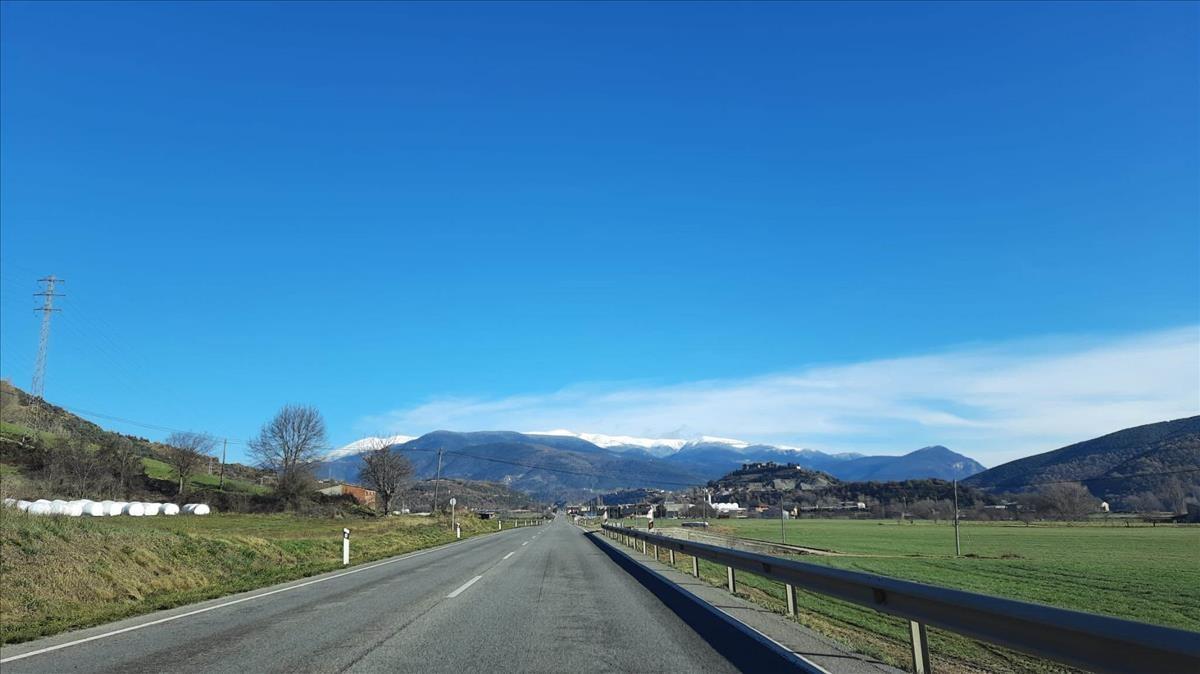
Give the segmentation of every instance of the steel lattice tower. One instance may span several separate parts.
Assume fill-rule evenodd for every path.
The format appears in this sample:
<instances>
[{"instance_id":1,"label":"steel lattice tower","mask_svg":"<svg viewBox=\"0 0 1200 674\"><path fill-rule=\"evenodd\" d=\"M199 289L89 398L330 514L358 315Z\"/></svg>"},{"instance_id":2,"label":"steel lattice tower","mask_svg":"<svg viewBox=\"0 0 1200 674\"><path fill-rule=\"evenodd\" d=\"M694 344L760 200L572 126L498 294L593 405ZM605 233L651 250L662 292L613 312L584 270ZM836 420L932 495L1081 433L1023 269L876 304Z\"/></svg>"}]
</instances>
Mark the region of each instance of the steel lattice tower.
<instances>
[{"instance_id":1,"label":"steel lattice tower","mask_svg":"<svg viewBox=\"0 0 1200 674\"><path fill-rule=\"evenodd\" d=\"M43 312L38 349L31 388L32 395L40 398L44 397L44 385L45 369L50 331L51 316L54 311L62 311L53 307L53 298L65 296L55 292L56 284L64 281L51 275L38 281L41 283L46 283L44 292L34 293L34 297L44 297L43 306L33 310Z\"/></svg>"}]
</instances>

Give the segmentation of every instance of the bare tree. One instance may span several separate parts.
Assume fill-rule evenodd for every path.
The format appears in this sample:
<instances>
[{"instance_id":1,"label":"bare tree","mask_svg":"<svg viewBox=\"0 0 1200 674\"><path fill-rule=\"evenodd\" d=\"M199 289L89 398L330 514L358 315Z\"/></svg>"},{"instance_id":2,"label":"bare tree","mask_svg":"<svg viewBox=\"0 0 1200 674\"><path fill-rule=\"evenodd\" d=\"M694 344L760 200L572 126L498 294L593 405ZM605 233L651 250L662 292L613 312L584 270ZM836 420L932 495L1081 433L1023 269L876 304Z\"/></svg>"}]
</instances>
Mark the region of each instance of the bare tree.
<instances>
[{"instance_id":1,"label":"bare tree","mask_svg":"<svg viewBox=\"0 0 1200 674\"><path fill-rule=\"evenodd\" d=\"M326 431L322 415L314 406L286 405L260 431L259 435L249 443L251 454L260 467L273 471L277 477L276 492L293 503L311 487L312 477L311 470L314 463L319 460L326 447Z\"/></svg>"},{"instance_id":2,"label":"bare tree","mask_svg":"<svg viewBox=\"0 0 1200 674\"><path fill-rule=\"evenodd\" d=\"M98 456L106 465L116 482L118 495L125 499L131 499L134 487L143 483L145 472L142 462L142 457L137 453L135 445L128 437L117 436L104 442L99 449Z\"/></svg>"},{"instance_id":3,"label":"bare tree","mask_svg":"<svg viewBox=\"0 0 1200 674\"><path fill-rule=\"evenodd\" d=\"M167 437L165 441L165 448L162 453L163 458L177 476L179 496L183 494L188 480L202 468L205 462L215 447L215 440L207 434L192 432L176 432Z\"/></svg>"},{"instance_id":4,"label":"bare tree","mask_svg":"<svg viewBox=\"0 0 1200 674\"><path fill-rule=\"evenodd\" d=\"M361 455L363 463L359 475L360 481L366 486L376 491L379 498L379 505L385 514L391 512L393 500L413 473L413 469L409 460L400 454L391 450L389 446L380 442L379 447L366 451Z\"/></svg>"},{"instance_id":5,"label":"bare tree","mask_svg":"<svg viewBox=\"0 0 1200 674\"><path fill-rule=\"evenodd\" d=\"M1040 497L1046 509L1062 519L1073 520L1085 519L1089 513L1093 512L1097 509L1099 501L1092 495L1088 489L1078 482L1058 483L1046 485L1040 492Z\"/></svg>"}]
</instances>

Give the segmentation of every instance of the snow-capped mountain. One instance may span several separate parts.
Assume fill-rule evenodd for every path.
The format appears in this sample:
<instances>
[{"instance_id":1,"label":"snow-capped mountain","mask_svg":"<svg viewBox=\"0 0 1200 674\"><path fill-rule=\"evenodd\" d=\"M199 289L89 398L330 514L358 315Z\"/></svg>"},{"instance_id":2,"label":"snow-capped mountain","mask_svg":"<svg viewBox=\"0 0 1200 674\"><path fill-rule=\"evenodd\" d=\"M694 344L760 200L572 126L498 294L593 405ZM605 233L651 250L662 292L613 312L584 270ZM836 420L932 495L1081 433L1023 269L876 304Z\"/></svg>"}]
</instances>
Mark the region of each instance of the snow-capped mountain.
<instances>
[{"instance_id":1,"label":"snow-capped mountain","mask_svg":"<svg viewBox=\"0 0 1200 674\"><path fill-rule=\"evenodd\" d=\"M388 445L411 461L416 475L425 479L437 473L439 450L444 450L443 476L504 482L520 490L555 497L589 490L632 487L676 488L681 485L702 484L739 468L745 462L773 461L825 472L843 480L897 480L935 477L943 479L960 478L984 468L966 457L939 446L926 448L900 456L868 456L852 453L830 454L817 450L759 444L728 438L702 436L690 440L582 433L562 429L546 432L479 431L471 432L435 431L414 439L407 436L363 439L336 450L320 467L321 475L354 480L361 468L360 452Z\"/></svg>"},{"instance_id":2,"label":"snow-capped mountain","mask_svg":"<svg viewBox=\"0 0 1200 674\"><path fill-rule=\"evenodd\" d=\"M682 448L687 442L686 440L670 438L643 438L631 436L578 432L562 429L541 432L529 432L525 435L542 436L571 437L581 439L603 448L621 451L633 448L640 448L653 455L660 456L668 455Z\"/></svg>"},{"instance_id":3,"label":"snow-capped mountain","mask_svg":"<svg viewBox=\"0 0 1200 674\"><path fill-rule=\"evenodd\" d=\"M326 455L325 460L331 460L388 446L402 444L416 438L418 436L395 435L387 437L369 437L363 438L337 449L332 450Z\"/></svg>"}]
</instances>

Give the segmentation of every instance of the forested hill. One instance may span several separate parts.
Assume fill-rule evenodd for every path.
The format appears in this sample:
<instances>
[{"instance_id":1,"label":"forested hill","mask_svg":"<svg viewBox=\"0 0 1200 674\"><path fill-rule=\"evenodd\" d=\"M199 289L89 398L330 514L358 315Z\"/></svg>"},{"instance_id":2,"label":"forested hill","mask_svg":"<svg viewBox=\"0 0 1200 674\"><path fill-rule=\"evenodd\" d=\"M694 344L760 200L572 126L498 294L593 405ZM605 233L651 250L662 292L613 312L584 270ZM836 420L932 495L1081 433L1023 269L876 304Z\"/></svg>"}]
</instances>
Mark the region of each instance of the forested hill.
<instances>
[{"instance_id":1,"label":"forested hill","mask_svg":"<svg viewBox=\"0 0 1200 674\"><path fill-rule=\"evenodd\" d=\"M997 491L1019 491L1050 481L1082 481L1097 497L1120 497L1143 492L1158 493L1179 483L1184 489L1200 481L1200 470L1200 415L1187 418L1150 424L1126 429L1041 454L1016 460L977 474L965 480L965 484Z\"/></svg>"}]
</instances>

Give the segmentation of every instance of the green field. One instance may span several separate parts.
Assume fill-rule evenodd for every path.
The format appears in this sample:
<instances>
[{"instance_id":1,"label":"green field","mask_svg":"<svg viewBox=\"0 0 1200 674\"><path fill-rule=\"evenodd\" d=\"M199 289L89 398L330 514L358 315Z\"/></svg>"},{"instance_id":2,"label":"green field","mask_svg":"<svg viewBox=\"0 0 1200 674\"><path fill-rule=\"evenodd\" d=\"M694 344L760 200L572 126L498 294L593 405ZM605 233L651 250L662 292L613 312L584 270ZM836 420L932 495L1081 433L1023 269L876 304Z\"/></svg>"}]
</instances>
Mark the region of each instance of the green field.
<instances>
[{"instance_id":1,"label":"green field","mask_svg":"<svg viewBox=\"0 0 1200 674\"><path fill-rule=\"evenodd\" d=\"M0 645L229 594L341 568L342 527L352 529L352 563L360 563L452 541L454 537L445 518L394 517L384 518L311 518L287 514L267 515L221 514L206 516L81 518L35 517L11 508L0 508ZM463 536L495 532L495 522L462 518Z\"/></svg>"},{"instance_id":2,"label":"green field","mask_svg":"<svg viewBox=\"0 0 1200 674\"><path fill-rule=\"evenodd\" d=\"M802 560L848 569L1200 631L1200 527L1183 525L1133 526L1094 524L1024 524L963 522L961 528L963 557L955 557L953 525L927 522L900 525L895 521L810 519L785 522L784 542L838 552L832 556L805 555ZM906 664L904 623L871 611L801 592L802 621L850 645L899 665ZM970 671L970 663L984 664L987 671L1017 671L1053 668L951 635L932 633L934 658L952 658L955 670ZM779 520L712 520L711 532L774 542L782 540ZM782 611L782 585L747 576L743 580L747 596ZM724 584L724 570L707 564L704 575L716 584ZM678 525L679 521L655 520L658 527ZM690 561L680 560L681 568L690 568Z\"/></svg>"}]
</instances>

